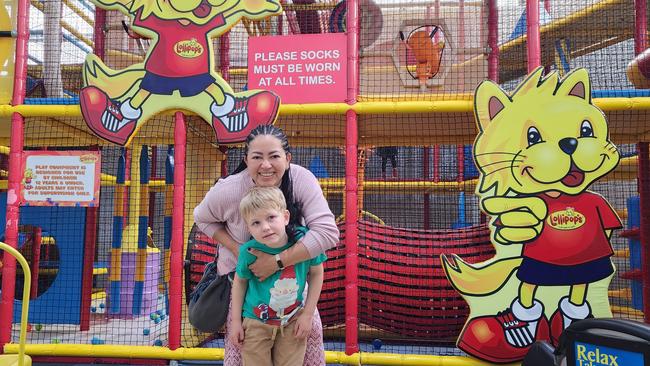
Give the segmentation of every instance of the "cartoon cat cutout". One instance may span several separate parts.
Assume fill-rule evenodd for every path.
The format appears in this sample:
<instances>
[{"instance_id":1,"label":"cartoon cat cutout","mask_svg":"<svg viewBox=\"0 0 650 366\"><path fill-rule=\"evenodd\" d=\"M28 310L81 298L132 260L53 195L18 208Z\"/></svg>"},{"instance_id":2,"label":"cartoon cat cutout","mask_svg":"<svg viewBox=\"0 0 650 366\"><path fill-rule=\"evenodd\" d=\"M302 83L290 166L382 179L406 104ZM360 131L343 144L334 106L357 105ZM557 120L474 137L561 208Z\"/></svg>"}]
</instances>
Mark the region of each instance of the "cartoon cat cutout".
<instances>
[{"instance_id":1,"label":"cartoon cat cutout","mask_svg":"<svg viewBox=\"0 0 650 366\"><path fill-rule=\"evenodd\" d=\"M611 316L607 295L608 284L615 270L610 257L614 254L609 239L613 230L621 227L620 219L607 201L601 195L587 190L590 186L615 168L620 160L618 149L610 140L605 116L591 101L590 81L586 69L576 69L561 80L555 72L543 78L543 68L538 68L527 77L510 96L489 80L480 84L475 93L475 112L479 132L474 145L474 157L481 174L476 190L482 210L490 217L491 240L496 250L495 257L483 263L469 264L456 256L442 256L443 269L454 288L461 293L470 305L470 316L458 340L458 346L469 354L489 362L506 363L521 360L535 340L549 340L556 345L560 333L574 321L591 317Z\"/></svg>"}]
</instances>

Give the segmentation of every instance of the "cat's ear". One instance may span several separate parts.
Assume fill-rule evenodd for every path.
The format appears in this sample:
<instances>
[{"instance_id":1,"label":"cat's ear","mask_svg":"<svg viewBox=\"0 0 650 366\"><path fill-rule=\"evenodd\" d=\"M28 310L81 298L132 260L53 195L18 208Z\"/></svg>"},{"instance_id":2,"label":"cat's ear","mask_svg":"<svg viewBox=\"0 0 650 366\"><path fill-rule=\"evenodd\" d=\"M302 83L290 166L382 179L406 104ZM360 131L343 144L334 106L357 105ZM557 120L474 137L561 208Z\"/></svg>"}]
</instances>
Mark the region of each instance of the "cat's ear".
<instances>
[{"instance_id":1,"label":"cat's ear","mask_svg":"<svg viewBox=\"0 0 650 366\"><path fill-rule=\"evenodd\" d=\"M509 107L511 103L510 97L496 84L491 81L484 81L477 87L474 98L474 107L479 129L482 131L505 109Z\"/></svg>"},{"instance_id":2,"label":"cat's ear","mask_svg":"<svg viewBox=\"0 0 650 366\"><path fill-rule=\"evenodd\" d=\"M561 96L574 96L583 99L589 103L591 99L591 87L588 73L586 69L581 68L573 71L566 76L561 82L557 89L555 94Z\"/></svg>"}]
</instances>

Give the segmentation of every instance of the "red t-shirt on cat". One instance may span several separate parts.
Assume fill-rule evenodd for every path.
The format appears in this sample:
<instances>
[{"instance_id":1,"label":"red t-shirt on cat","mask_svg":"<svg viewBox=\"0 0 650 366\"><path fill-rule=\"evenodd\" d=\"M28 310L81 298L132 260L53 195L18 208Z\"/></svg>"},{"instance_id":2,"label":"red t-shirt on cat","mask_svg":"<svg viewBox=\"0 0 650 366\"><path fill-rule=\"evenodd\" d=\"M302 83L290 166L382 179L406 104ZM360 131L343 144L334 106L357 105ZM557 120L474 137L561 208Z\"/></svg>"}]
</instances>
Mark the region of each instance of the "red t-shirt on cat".
<instances>
[{"instance_id":1,"label":"red t-shirt on cat","mask_svg":"<svg viewBox=\"0 0 650 366\"><path fill-rule=\"evenodd\" d=\"M523 246L523 257L534 259L548 264L568 266L582 264L605 257L611 256L613 252L604 230L622 228L620 220L609 204L598 194L591 192L584 192L575 196L563 194L556 198L543 194L538 196L546 202L548 210L548 215L544 223L543 229L539 237Z\"/></svg>"}]
</instances>

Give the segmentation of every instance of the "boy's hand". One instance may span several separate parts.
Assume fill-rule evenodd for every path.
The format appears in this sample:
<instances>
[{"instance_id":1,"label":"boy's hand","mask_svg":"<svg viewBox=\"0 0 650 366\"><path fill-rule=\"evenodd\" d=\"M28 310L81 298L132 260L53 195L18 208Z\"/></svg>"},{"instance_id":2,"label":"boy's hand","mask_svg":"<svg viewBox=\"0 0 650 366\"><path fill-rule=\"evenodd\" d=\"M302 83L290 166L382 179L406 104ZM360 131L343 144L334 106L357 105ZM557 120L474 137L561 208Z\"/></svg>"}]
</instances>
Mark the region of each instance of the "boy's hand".
<instances>
[{"instance_id":1,"label":"boy's hand","mask_svg":"<svg viewBox=\"0 0 650 366\"><path fill-rule=\"evenodd\" d=\"M232 343L240 346L243 344L244 338L244 332L241 321L239 321L233 320L230 325L230 331L229 338Z\"/></svg>"},{"instance_id":2,"label":"boy's hand","mask_svg":"<svg viewBox=\"0 0 650 366\"><path fill-rule=\"evenodd\" d=\"M308 313L304 311L297 318L294 330L294 336L299 339L306 339L309 335L311 333L313 321L313 313Z\"/></svg>"}]
</instances>

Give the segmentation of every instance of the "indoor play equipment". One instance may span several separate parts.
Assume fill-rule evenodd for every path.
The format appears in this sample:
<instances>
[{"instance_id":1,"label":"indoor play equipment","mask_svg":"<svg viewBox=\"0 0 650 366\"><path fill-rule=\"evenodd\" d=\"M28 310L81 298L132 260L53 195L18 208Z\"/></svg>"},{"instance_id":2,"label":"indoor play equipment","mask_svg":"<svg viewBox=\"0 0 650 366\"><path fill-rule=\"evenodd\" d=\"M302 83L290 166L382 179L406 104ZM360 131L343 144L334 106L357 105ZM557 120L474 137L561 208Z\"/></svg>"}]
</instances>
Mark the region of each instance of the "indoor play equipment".
<instances>
[{"instance_id":1,"label":"indoor play equipment","mask_svg":"<svg viewBox=\"0 0 650 366\"><path fill-rule=\"evenodd\" d=\"M23 256L16 249L0 241L0 249L18 261L24 275L23 294L21 304L21 309L18 352L17 354L6 354L0 355L0 365L7 366L31 366L31 358L25 354L25 347L28 322L27 324L28 316L31 281L31 273L29 265Z\"/></svg>"},{"instance_id":2,"label":"indoor play equipment","mask_svg":"<svg viewBox=\"0 0 650 366\"><path fill-rule=\"evenodd\" d=\"M306 0L282 3L277 15L234 25L203 48L212 77L223 79L235 95L244 95L254 64L248 64L248 37L262 37L282 50L282 35L346 33L346 59L312 61L323 67L346 64L345 93L338 103L281 104L276 122L289 136L294 162L306 166L317 160L319 181L341 229L341 244L328 253L327 274L319 307L323 321L327 362L342 364L399 364L482 365L453 346L464 324L473 311L446 280L437 255L454 252L470 263L480 263L504 249L492 247L486 216L482 215L474 191L478 180L471 153L476 133L472 94L479 83L489 79L509 91L537 66L567 73L581 66L589 71L593 87L592 102L606 114L611 138L623 156L618 167L590 188L606 196L626 226L611 237L618 273L641 273L641 280L647 279L647 268L639 267L627 244L639 238L639 250L647 257L648 230L650 106L648 90L628 84L625 66L647 49L647 0L605 0L500 2L493 0L467 1ZM123 138L124 147L96 136L83 117L84 83L102 72L139 76L154 39L132 37L138 33L137 8L124 12L122 0L10 0L0 10L0 40L16 50L1 67L0 84L12 86L10 95L0 96L0 188L6 201L5 242L20 250L20 227L37 227L51 239L41 240L39 262L33 269L41 280L53 272L42 256L52 239L59 251L59 270L50 288L31 301L26 350L36 361L91 363L97 360L125 363L169 364L170 360L220 360L223 356L222 336L197 333L186 320L185 297L192 280L215 250L210 239L193 229L192 210L215 181L236 167L242 157L241 144L224 145L215 135L208 94L202 92L191 105L176 90L170 95L157 94L142 104L151 117ZM23 176L18 164L24 151L69 151L98 149L102 156L100 205L96 207L24 207L16 199ZM18 354L17 305L12 294L21 270L5 259L2 270L2 307L0 311L0 345L4 354ZM400 30L405 36L423 30L434 45L445 42L437 75L426 78L426 90L420 90L416 60L399 36ZM648 321L648 302L639 307L633 277L616 276L608 290L613 317ZM396 178L382 178L377 147L398 146ZM143 80L136 76L123 95L110 94L112 106L121 105L137 93ZM197 16L208 14L200 0L183 5ZM638 217L638 236L620 235L637 224L624 221ZM313 51L332 51L336 45L314 42ZM179 53L198 53L194 43L183 43ZM632 196L639 196L638 216L626 200ZM648 299L647 286L641 286L641 298ZM133 4L153 3L157 0L137 0ZM3 9L11 22L2 22Z\"/></svg>"}]
</instances>

